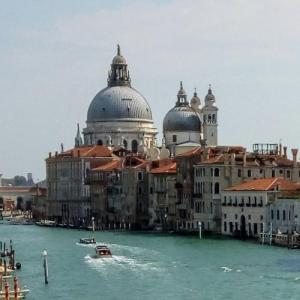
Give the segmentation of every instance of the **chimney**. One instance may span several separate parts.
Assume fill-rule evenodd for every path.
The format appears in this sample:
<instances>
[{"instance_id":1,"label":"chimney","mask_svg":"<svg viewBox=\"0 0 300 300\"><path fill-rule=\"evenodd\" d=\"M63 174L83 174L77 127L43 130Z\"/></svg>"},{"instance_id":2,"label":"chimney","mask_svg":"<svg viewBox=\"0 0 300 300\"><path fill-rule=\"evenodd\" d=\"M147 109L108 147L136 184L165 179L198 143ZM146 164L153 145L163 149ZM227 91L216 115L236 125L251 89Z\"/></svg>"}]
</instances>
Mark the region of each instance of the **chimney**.
<instances>
[{"instance_id":1,"label":"chimney","mask_svg":"<svg viewBox=\"0 0 300 300\"><path fill-rule=\"evenodd\" d=\"M53 157L52 156L51 152L49 152L49 158Z\"/></svg>"},{"instance_id":2,"label":"chimney","mask_svg":"<svg viewBox=\"0 0 300 300\"><path fill-rule=\"evenodd\" d=\"M285 146L284 145L283 150L284 154L283 155L284 158L287 158L287 147Z\"/></svg>"},{"instance_id":3,"label":"chimney","mask_svg":"<svg viewBox=\"0 0 300 300\"><path fill-rule=\"evenodd\" d=\"M297 159L298 149L291 149L293 160L293 167L296 167L297 165Z\"/></svg>"},{"instance_id":4,"label":"chimney","mask_svg":"<svg viewBox=\"0 0 300 300\"><path fill-rule=\"evenodd\" d=\"M231 159L231 165L234 166L235 164L235 153L231 153L230 155Z\"/></svg>"},{"instance_id":5,"label":"chimney","mask_svg":"<svg viewBox=\"0 0 300 300\"><path fill-rule=\"evenodd\" d=\"M247 155L246 150L243 154L243 166L246 167L247 163Z\"/></svg>"},{"instance_id":6,"label":"chimney","mask_svg":"<svg viewBox=\"0 0 300 300\"><path fill-rule=\"evenodd\" d=\"M210 148L207 148L206 151L205 159L208 160L210 157Z\"/></svg>"},{"instance_id":7,"label":"chimney","mask_svg":"<svg viewBox=\"0 0 300 300\"><path fill-rule=\"evenodd\" d=\"M279 155L282 156L282 144L280 142L279 147Z\"/></svg>"},{"instance_id":8,"label":"chimney","mask_svg":"<svg viewBox=\"0 0 300 300\"><path fill-rule=\"evenodd\" d=\"M58 156L58 152L56 150L55 155L56 158Z\"/></svg>"}]
</instances>

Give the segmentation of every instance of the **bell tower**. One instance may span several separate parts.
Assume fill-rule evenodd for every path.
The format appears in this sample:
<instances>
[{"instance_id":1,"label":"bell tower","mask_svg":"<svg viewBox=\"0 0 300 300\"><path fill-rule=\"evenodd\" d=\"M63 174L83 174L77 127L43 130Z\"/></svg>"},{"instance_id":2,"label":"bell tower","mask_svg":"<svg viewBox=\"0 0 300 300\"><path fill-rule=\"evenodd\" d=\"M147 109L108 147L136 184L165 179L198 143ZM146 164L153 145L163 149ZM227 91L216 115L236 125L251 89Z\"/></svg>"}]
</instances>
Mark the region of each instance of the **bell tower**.
<instances>
[{"instance_id":1,"label":"bell tower","mask_svg":"<svg viewBox=\"0 0 300 300\"><path fill-rule=\"evenodd\" d=\"M212 92L212 89L210 84L209 86L208 93L205 98L205 104L202 110L203 116L203 129L204 139L206 143L206 146L217 146L218 144L218 109L215 103L216 102L215 97Z\"/></svg>"}]
</instances>

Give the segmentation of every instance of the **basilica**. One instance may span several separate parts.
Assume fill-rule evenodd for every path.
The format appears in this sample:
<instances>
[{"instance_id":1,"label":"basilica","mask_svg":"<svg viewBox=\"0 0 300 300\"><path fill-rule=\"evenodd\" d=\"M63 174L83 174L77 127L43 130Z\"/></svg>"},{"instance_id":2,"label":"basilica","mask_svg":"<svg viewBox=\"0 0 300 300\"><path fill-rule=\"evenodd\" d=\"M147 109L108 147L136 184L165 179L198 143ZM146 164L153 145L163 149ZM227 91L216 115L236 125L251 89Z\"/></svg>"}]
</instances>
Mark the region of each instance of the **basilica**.
<instances>
[{"instance_id":1,"label":"basilica","mask_svg":"<svg viewBox=\"0 0 300 300\"><path fill-rule=\"evenodd\" d=\"M132 87L127 61L121 53L120 47L118 44L116 56L112 59L111 68L108 74L107 87L98 92L92 101L88 109L87 115L86 126L83 130L84 139L83 140L84 145L106 145L112 147L120 146L135 153L156 146L156 136L158 132L153 123L151 108L143 95ZM163 139L162 146L167 148L170 152L170 155L175 154L175 149L177 145L183 145L187 144L213 146L217 146L217 117L218 109L215 103L215 97L210 86L203 105L195 90L193 97L189 101L181 81L180 88L177 94L177 99L174 107L169 110L164 117L163 126ZM80 146L82 143L80 132L76 133L75 146Z\"/></svg>"}]
</instances>

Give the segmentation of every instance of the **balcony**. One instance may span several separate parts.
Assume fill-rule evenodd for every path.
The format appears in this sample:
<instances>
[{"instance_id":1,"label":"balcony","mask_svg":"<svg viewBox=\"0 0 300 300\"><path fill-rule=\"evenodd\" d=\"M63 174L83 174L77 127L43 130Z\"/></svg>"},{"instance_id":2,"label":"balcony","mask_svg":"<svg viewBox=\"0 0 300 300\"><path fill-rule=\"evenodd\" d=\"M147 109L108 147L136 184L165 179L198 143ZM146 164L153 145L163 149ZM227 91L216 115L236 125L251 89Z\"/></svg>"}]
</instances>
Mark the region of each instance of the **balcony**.
<instances>
[{"instance_id":1,"label":"balcony","mask_svg":"<svg viewBox=\"0 0 300 300\"><path fill-rule=\"evenodd\" d=\"M252 204L248 203L247 202L246 207L250 207L251 205Z\"/></svg>"},{"instance_id":2,"label":"balcony","mask_svg":"<svg viewBox=\"0 0 300 300\"><path fill-rule=\"evenodd\" d=\"M233 205L231 206L237 207L237 203L233 203Z\"/></svg>"},{"instance_id":3,"label":"balcony","mask_svg":"<svg viewBox=\"0 0 300 300\"><path fill-rule=\"evenodd\" d=\"M244 203L239 203L239 207L244 207Z\"/></svg>"},{"instance_id":4,"label":"balcony","mask_svg":"<svg viewBox=\"0 0 300 300\"><path fill-rule=\"evenodd\" d=\"M255 204L252 204L252 207L257 207L257 206L256 202Z\"/></svg>"},{"instance_id":5,"label":"balcony","mask_svg":"<svg viewBox=\"0 0 300 300\"><path fill-rule=\"evenodd\" d=\"M226 202L224 202L220 205L225 206L227 205Z\"/></svg>"}]
</instances>

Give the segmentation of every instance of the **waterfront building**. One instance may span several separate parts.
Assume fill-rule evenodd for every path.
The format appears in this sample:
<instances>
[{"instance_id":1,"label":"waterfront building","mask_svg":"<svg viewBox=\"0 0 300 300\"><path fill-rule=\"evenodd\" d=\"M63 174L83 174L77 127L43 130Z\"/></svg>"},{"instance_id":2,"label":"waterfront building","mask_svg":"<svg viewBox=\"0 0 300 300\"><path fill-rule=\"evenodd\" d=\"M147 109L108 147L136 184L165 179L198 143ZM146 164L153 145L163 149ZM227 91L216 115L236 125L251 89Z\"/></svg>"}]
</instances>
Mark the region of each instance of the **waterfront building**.
<instances>
[{"instance_id":1,"label":"waterfront building","mask_svg":"<svg viewBox=\"0 0 300 300\"><path fill-rule=\"evenodd\" d=\"M268 219L272 224L273 232L278 233L276 232L287 233L300 232L300 193L298 188L297 191L279 191L276 194L275 200L271 202L268 211Z\"/></svg>"},{"instance_id":2,"label":"waterfront building","mask_svg":"<svg viewBox=\"0 0 300 300\"><path fill-rule=\"evenodd\" d=\"M151 109L146 99L135 89L131 86L131 79L126 60L121 53L120 46L118 46L117 55L113 58L110 71L108 75L107 87L101 90L93 99L88 109L86 126L83 130L84 140L84 145L106 145L115 147L120 146L130 150L135 153L138 151L138 146L140 143L149 148L151 144L154 144L157 131L153 123Z\"/></svg>"},{"instance_id":3,"label":"waterfront building","mask_svg":"<svg viewBox=\"0 0 300 300\"><path fill-rule=\"evenodd\" d=\"M291 208L285 209L292 204L288 203L283 205L282 201L275 201L277 194L289 191L295 191L300 188L298 184L289 181L282 178L274 177L276 178L262 178L248 181L225 189L221 192L222 204L222 235L231 235L241 237L259 237L260 232L269 232L271 227L271 222L278 221L273 224L272 231L277 232L280 226L284 225L289 226L288 217L291 224L291 217L295 215L290 212ZM270 207L270 203L277 203L272 206L272 210ZM274 211L276 212L274 217Z\"/></svg>"},{"instance_id":4,"label":"waterfront building","mask_svg":"<svg viewBox=\"0 0 300 300\"><path fill-rule=\"evenodd\" d=\"M35 187L25 186L3 186L1 187L0 188L0 210L9 211L18 210L27 211L31 210L33 195L35 195Z\"/></svg>"},{"instance_id":5,"label":"waterfront building","mask_svg":"<svg viewBox=\"0 0 300 300\"><path fill-rule=\"evenodd\" d=\"M48 196L48 217L56 220L59 222L77 224L79 219L84 219L86 220L91 218L90 199L90 193L89 186L85 184L85 179L91 168L99 166L112 160L114 156L113 152L108 146L85 146L71 149L60 153L56 152L54 156L49 152L49 156L46 160L46 173Z\"/></svg>"},{"instance_id":6,"label":"waterfront building","mask_svg":"<svg viewBox=\"0 0 300 300\"><path fill-rule=\"evenodd\" d=\"M148 172L149 162L133 154L128 154L127 156L117 159L111 161L98 167L92 169L87 177L86 182L90 187L91 195L91 206L93 215L99 228L108 229L118 228L122 229L135 228L148 228L149 220L148 205Z\"/></svg>"},{"instance_id":7,"label":"waterfront building","mask_svg":"<svg viewBox=\"0 0 300 300\"><path fill-rule=\"evenodd\" d=\"M285 146L282 153L281 146L276 144L255 144L252 152L246 152L244 148L239 147L232 151L211 156L209 159L198 162L194 167L194 186L195 196L194 200L197 204L196 211L197 212L194 216L194 221L200 222L204 222L204 228L221 233L221 191L232 186L254 179L261 178L282 177L290 181L296 182L300 180L300 165L297 161L297 153L296 149L292 149L293 160L287 159L287 150Z\"/></svg>"},{"instance_id":8,"label":"waterfront building","mask_svg":"<svg viewBox=\"0 0 300 300\"><path fill-rule=\"evenodd\" d=\"M175 159L166 158L161 160L153 161L151 164L151 169L149 172L149 227L158 230L174 230L176 227L176 210L177 200L175 184L176 184L176 175L177 171Z\"/></svg>"}]
</instances>

